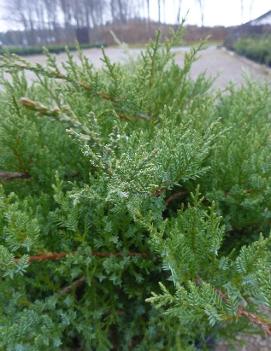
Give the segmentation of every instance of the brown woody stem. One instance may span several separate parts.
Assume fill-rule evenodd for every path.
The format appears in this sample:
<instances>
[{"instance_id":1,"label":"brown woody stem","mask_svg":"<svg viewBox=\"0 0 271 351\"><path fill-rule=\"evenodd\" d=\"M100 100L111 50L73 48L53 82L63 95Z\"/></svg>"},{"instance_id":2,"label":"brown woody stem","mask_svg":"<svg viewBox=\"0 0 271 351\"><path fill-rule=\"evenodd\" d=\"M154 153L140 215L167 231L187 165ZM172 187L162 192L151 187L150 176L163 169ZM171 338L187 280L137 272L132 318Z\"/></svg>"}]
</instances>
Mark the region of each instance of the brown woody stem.
<instances>
[{"instance_id":1,"label":"brown woody stem","mask_svg":"<svg viewBox=\"0 0 271 351\"><path fill-rule=\"evenodd\" d=\"M271 336L271 325L270 321L264 319L253 313L248 311L241 306L241 307L238 308L237 312L237 316L239 317L243 317L247 319L253 324L259 326L267 335ZM224 302L228 299L228 297L224 292L217 288L215 289L217 293ZM196 277L196 284L198 285L202 284L202 281L200 277Z\"/></svg>"},{"instance_id":2,"label":"brown woody stem","mask_svg":"<svg viewBox=\"0 0 271 351\"><path fill-rule=\"evenodd\" d=\"M66 257L69 253L62 252L58 253L54 252L52 253L42 253L38 255L30 256L29 259L29 263L35 262L48 261L56 261ZM145 257L149 256L145 253L133 252L128 252L127 254L119 252L114 253L112 252L92 252L91 255L95 257L99 257L103 258L110 257L127 257L125 256L132 257ZM77 253L72 253L70 254L74 255ZM19 259L18 257L17 260Z\"/></svg>"},{"instance_id":3,"label":"brown woody stem","mask_svg":"<svg viewBox=\"0 0 271 351\"><path fill-rule=\"evenodd\" d=\"M185 191L180 191L178 192L177 192L169 196L166 200L166 202L165 200L167 206L172 202L177 199L182 197L186 195L188 193Z\"/></svg>"},{"instance_id":4,"label":"brown woody stem","mask_svg":"<svg viewBox=\"0 0 271 351\"><path fill-rule=\"evenodd\" d=\"M65 252L61 253L47 253L31 256L29 257L29 261L30 263L34 262L47 261L53 260L51 261L59 260L67 256L67 253L63 253Z\"/></svg>"},{"instance_id":5,"label":"brown woody stem","mask_svg":"<svg viewBox=\"0 0 271 351\"><path fill-rule=\"evenodd\" d=\"M0 172L0 180L9 181L16 179L26 179L30 178L30 175L28 173L12 172Z\"/></svg>"},{"instance_id":6,"label":"brown woody stem","mask_svg":"<svg viewBox=\"0 0 271 351\"><path fill-rule=\"evenodd\" d=\"M64 287L59 293L60 295L64 295L79 287L84 284L85 280L86 280L85 277L82 277L78 279L73 282L68 286Z\"/></svg>"},{"instance_id":7,"label":"brown woody stem","mask_svg":"<svg viewBox=\"0 0 271 351\"><path fill-rule=\"evenodd\" d=\"M238 316L247 318L251 323L260 327L267 335L271 336L271 323L268 321L246 310L241 307L240 307L237 312Z\"/></svg>"}]
</instances>

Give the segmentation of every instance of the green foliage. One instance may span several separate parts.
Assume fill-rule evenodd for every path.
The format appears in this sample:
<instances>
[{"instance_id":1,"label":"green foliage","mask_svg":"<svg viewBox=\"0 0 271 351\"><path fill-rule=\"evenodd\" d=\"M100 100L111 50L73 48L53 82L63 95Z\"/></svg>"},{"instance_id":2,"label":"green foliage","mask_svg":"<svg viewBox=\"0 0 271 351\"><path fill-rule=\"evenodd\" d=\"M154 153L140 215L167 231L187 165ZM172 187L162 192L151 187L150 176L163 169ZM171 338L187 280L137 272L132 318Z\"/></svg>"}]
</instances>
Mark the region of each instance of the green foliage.
<instances>
[{"instance_id":1,"label":"green foliage","mask_svg":"<svg viewBox=\"0 0 271 351\"><path fill-rule=\"evenodd\" d=\"M266 279L264 272L268 271L270 263L270 237L265 239L261 237L249 246L243 246L239 252L226 257L221 250L224 232L224 228L221 224L222 218L217 216L214 204L208 209L203 208L202 201L197 193L191 205L186 209L180 210L175 218L169 220L161 231L153 231L155 248L163 253L164 268L169 272L174 285L174 289L160 283L161 290L160 294L155 293L147 300L165 312L165 318L174 318L186 337L191 330L199 330L202 336L211 335L215 331L216 335L231 336L232 331L227 325L237 320L241 331L245 326L243 321L238 321L239 316L244 307L248 307L249 313L255 313L255 305L257 300L270 307L270 294L264 283Z\"/></svg>"},{"instance_id":2,"label":"green foliage","mask_svg":"<svg viewBox=\"0 0 271 351\"><path fill-rule=\"evenodd\" d=\"M243 239L251 234L257 234L262 231L268 235L270 228L270 178L271 174L270 141L269 131L270 125L270 88L266 86L259 86L251 82L247 82L245 87L240 90L234 87L229 87L226 95L220 96L218 100L217 113L225 131L223 137L219 139L209 160L210 172L211 176L207 179L203 178L201 184L208 199L218 204L227 226L226 230Z\"/></svg>"},{"instance_id":3,"label":"green foliage","mask_svg":"<svg viewBox=\"0 0 271 351\"><path fill-rule=\"evenodd\" d=\"M40 46L31 46L23 47L10 46L6 47L1 47L0 50L0 55L6 54L7 50L10 54L14 54L22 56L38 55L43 54L44 50L44 47ZM46 45L46 50L47 50L51 53L57 54L65 52L68 47L69 51L73 51L77 50L77 46L75 45ZM106 45L100 43L96 43L98 44L82 44L79 46L83 49L98 48L100 48Z\"/></svg>"},{"instance_id":4,"label":"green foliage","mask_svg":"<svg viewBox=\"0 0 271 351\"><path fill-rule=\"evenodd\" d=\"M236 335L238 331L265 330L271 325L262 317L261 306L270 306L270 202L270 91L269 87L259 87L249 82L241 90L230 86L227 95L209 93L210 82L203 75L192 81L189 72L200 48L194 48L186 55L183 67L176 65L171 48L183 33L179 32L162 45L158 35L137 60L126 65L113 64L104 53L104 67L98 72L79 51L80 62L76 62L69 52L66 64L58 66L54 57L47 53L47 66L33 65L19 57L6 55L1 58L2 73L0 103L0 175L2 182L0 201L0 310L0 350L88 350L189 351L209 348L209 339ZM24 78L27 70L35 74L36 78L32 83ZM16 172L11 182L10 172Z\"/></svg>"},{"instance_id":5,"label":"green foliage","mask_svg":"<svg viewBox=\"0 0 271 351\"><path fill-rule=\"evenodd\" d=\"M271 66L271 36L269 35L264 35L266 36L256 37L247 37L239 39L234 45L234 50L235 50L240 54L245 56L257 62Z\"/></svg>"}]
</instances>

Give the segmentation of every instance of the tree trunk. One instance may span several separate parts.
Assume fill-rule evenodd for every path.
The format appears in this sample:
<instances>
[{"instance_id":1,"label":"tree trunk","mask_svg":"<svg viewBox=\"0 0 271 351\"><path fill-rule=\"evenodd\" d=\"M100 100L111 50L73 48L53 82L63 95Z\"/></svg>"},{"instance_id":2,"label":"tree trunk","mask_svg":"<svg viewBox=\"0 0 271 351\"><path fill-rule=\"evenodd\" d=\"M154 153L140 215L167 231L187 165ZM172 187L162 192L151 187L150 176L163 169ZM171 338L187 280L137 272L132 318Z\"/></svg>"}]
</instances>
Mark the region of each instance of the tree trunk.
<instances>
[{"instance_id":1,"label":"tree trunk","mask_svg":"<svg viewBox=\"0 0 271 351\"><path fill-rule=\"evenodd\" d=\"M201 25L203 28L204 24L204 6L203 1L205 0L197 0L197 1L199 5L201 20Z\"/></svg>"},{"instance_id":2,"label":"tree trunk","mask_svg":"<svg viewBox=\"0 0 271 351\"><path fill-rule=\"evenodd\" d=\"M243 25L244 19L244 0L240 0L241 10L241 22Z\"/></svg>"},{"instance_id":3,"label":"tree trunk","mask_svg":"<svg viewBox=\"0 0 271 351\"><path fill-rule=\"evenodd\" d=\"M147 6L147 15L148 23L150 23L150 0L146 0Z\"/></svg>"},{"instance_id":4,"label":"tree trunk","mask_svg":"<svg viewBox=\"0 0 271 351\"><path fill-rule=\"evenodd\" d=\"M177 23L180 23L181 18L181 14L182 0L179 0L178 4L177 17Z\"/></svg>"}]
</instances>

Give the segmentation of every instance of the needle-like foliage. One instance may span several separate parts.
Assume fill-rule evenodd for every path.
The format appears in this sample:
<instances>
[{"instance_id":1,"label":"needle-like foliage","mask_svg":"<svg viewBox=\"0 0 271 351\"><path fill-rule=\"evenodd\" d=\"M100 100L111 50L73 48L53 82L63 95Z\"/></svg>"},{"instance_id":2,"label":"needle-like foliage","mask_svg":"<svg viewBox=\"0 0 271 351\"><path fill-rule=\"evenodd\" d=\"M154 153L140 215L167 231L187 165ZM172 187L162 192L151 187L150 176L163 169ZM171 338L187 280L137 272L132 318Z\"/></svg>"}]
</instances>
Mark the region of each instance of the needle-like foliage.
<instances>
[{"instance_id":1,"label":"needle-like foliage","mask_svg":"<svg viewBox=\"0 0 271 351\"><path fill-rule=\"evenodd\" d=\"M209 341L247 331L271 333L271 324L264 314L271 303L269 238L270 220L270 89L249 83L241 89L229 87L229 92L222 96L209 92L211 82L202 75L195 80L190 79L190 70L200 48L186 52L182 68L176 64L172 47L177 44L182 32L178 32L163 44L158 35L134 62L124 65L112 63L104 52L102 70L96 70L79 50L76 60L68 51L66 62L59 66L54 56L47 54L47 66L35 65L13 55L1 57L0 132L0 180L2 184L0 196L0 350L15 351L88 350L189 351L211 347Z\"/></svg>"}]
</instances>

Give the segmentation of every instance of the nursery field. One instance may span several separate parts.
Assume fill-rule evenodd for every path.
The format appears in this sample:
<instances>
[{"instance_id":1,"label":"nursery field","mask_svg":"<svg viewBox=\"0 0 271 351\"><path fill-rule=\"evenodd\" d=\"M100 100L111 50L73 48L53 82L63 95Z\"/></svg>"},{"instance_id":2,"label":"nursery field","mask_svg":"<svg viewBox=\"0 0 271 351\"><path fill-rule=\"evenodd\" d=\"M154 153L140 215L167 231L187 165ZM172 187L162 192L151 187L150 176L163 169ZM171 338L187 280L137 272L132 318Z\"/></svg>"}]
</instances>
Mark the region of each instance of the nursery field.
<instances>
[{"instance_id":1,"label":"nursery field","mask_svg":"<svg viewBox=\"0 0 271 351\"><path fill-rule=\"evenodd\" d=\"M161 42L159 33L144 51L130 50L127 57L120 49L109 49L105 52L91 50L65 55L32 56L29 61L19 57L5 55L0 58L0 303L0 351L176 351L268 350L271 333L271 138L271 98L270 71L217 48L179 48L182 29L165 42ZM243 349L237 341L241 339L249 344ZM249 72L253 80L243 76L243 71ZM218 75L214 83L209 77Z\"/></svg>"}]
</instances>

